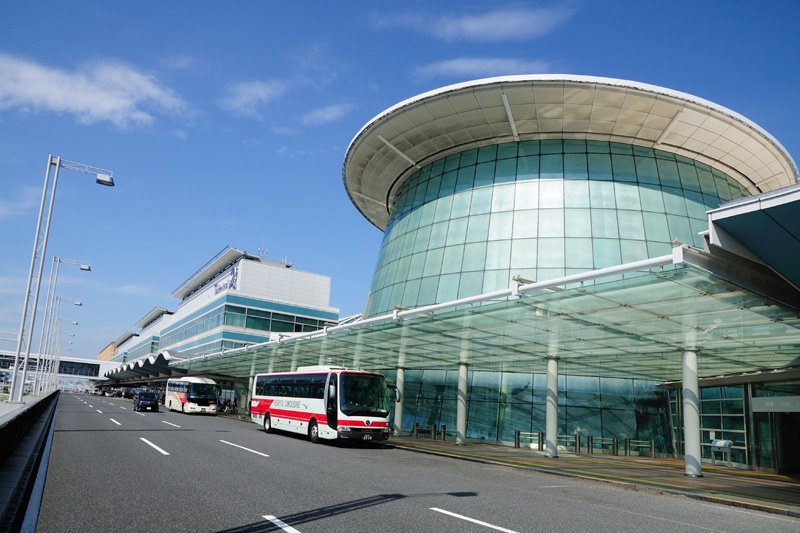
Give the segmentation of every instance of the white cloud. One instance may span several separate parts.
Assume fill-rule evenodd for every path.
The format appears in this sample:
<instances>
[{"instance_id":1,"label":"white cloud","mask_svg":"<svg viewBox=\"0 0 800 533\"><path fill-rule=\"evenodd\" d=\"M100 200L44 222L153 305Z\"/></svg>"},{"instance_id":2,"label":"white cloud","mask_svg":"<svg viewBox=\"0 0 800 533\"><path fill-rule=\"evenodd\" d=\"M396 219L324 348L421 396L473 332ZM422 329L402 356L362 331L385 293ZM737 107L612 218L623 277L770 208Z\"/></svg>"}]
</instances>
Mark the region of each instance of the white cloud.
<instances>
[{"instance_id":1,"label":"white cloud","mask_svg":"<svg viewBox=\"0 0 800 533\"><path fill-rule=\"evenodd\" d=\"M536 60L526 60L511 58L471 58L465 57L436 62L415 68L412 74L415 78L422 80L443 77L487 77L516 74L532 74L548 72L551 68L550 62Z\"/></svg>"},{"instance_id":2,"label":"white cloud","mask_svg":"<svg viewBox=\"0 0 800 533\"><path fill-rule=\"evenodd\" d=\"M276 154L282 156L292 159L302 158L307 157L313 155L311 151L301 149L297 149L286 146L281 146L276 150Z\"/></svg>"},{"instance_id":3,"label":"white cloud","mask_svg":"<svg viewBox=\"0 0 800 533\"><path fill-rule=\"evenodd\" d=\"M314 109L305 114L301 118L301 123L305 126L313 126L327 124L339 119L344 116L355 108L355 104L346 103L342 103Z\"/></svg>"},{"instance_id":4,"label":"white cloud","mask_svg":"<svg viewBox=\"0 0 800 533\"><path fill-rule=\"evenodd\" d=\"M41 190L34 187L27 187L22 189L16 198L12 199L0 199L0 218L12 217L31 212L40 204L41 196Z\"/></svg>"},{"instance_id":5,"label":"white cloud","mask_svg":"<svg viewBox=\"0 0 800 533\"><path fill-rule=\"evenodd\" d=\"M249 81L236 83L228 88L227 94L220 103L220 107L237 115L258 119L262 118L259 108L285 92L287 88L285 84L277 81Z\"/></svg>"},{"instance_id":6,"label":"white cloud","mask_svg":"<svg viewBox=\"0 0 800 533\"><path fill-rule=\"evenodd\" d=\"M293 136L298 134L298 130L295 128L281 125L279 126L272 126L270 129L273 134L283 136Z\"/></svg>"},{"instance_id":7,"label":"white cloud","mask_svg":"<svg viewBox=\"0 0 800 533\"><path fill-rule=\"evenodd\" d=\"M181 140L185 140L188 138L187 134L184 129L175 128L170 131L170 134L175 137Z\"/></svg>"},{"instance_id":8,"label":"white cloud","mask_svg":"<svg viewBox=\"0 0 800 533\"><path fill-rule=\"evenodd\" d=\"M154 76L137 71L133 67L117 62L96 62L85 65L75 72L68 72L9 55L0 53L0 110L14 108L27 111L64 113L72 115L81 123L87 124L107 121L121 128L154 123L153 112L177 113L185 109L185 103L170 89L160 84Z\"/></svg>"},{"instance_id":9,"label":"white cloud","mask_svg":"<svg viewBox=\"0 0 800 533\"><path fill-rule=\"evenodd\" d=\"M206 72L209 69L194 56L186 54L179 54L177 55L168 56L161 60L163 67L172 71L194 74Z\"/></svg>"},{"instance_id":10,"label":"white cloud","mask_svg":"<svg viewBox=\"0 0 800 533\"><path fill-rule=\"evenodd\" d=\"M546 35L568 19L574 12L573 8L567 5L544 8L512 8L496 10L476 15L447 15L437 16L428 14L378 15L373 16L373 26L378 29L398 27L427 33L439 39L450 42L457 41L468 41L491 42L532 39Z\"/></svg>"}]
</instances>

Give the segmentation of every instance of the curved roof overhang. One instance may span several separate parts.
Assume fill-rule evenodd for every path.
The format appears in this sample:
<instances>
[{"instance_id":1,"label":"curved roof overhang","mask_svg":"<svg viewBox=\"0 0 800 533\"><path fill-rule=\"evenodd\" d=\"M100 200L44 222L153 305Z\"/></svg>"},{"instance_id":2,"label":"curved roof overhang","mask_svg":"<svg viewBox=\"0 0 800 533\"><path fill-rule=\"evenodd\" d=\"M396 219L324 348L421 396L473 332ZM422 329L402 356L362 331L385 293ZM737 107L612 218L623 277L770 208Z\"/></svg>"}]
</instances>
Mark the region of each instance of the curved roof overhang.
<instances>
[{"instance_id":1,"label":"curved roof overhang","mask_svg":"<svg viewBox=\"0 0 800 533\"><path fill-rule=\"evenodd\" d=\"M151 324L164 315L170 315L174 313L168 309L161 307L157 306L153 308L141 319L135 325L141 329L144 329Z\"/></svg>"},{"instance_id":2,"label":"curved roof overhang","mask_svg":"<svg viewBox=\"0 0 800 533\"><path fill-rule=\"evenodd\" d=\"M600 140L626 143L667 151L705 163L727 174L756 194L795 184L798 176L797 166L783 146L762 128L736 112L695 96L652 85L617 79L574 75L519 75L484 79L448 86L413 97L386 110L367 123L351 141L344 160L343 180L350 199L366 218L380 229L385 229L389 219L392 199L399 185L417 169L446 155L485 145L522 140L555 138Z\"/></svg>"},{"instance_id":3,"label":"curved roof overhang","mask_svg":"<svg viewBox=\"0 0 800 533\"><path fill-rule=\"evenodd\" d=\"M226 246L213 258L200 269L173 291L172 295L183 300L204 286L240 259L247 256L246 252L237 249L230 246Z\"/></svg>"},{"instance_id":4,"label":"curved roof overhang","mask_svg":"<svg viewBox=\"0 0 800 533\"><path fill-rule=\"evenodd\" d=\"M186 370L178 369L173 369L169 367L170 362L183 359L170 354L168 351L163 351L156 355L150 355L125 364L106 372L105 377L116 382L123 382L146 378L152 378L161 376L170 377L173 372L184 374Z\"/></svg>"}]
</instances>

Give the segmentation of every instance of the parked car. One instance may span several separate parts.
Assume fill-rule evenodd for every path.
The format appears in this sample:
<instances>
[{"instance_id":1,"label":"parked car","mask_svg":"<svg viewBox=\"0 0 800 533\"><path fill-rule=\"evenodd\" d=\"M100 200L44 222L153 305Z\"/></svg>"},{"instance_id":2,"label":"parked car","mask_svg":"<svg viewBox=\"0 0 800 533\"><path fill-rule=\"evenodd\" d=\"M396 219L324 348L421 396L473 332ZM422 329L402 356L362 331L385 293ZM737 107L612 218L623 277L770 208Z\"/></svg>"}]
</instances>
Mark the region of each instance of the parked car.
<instances>
[{"instance_id":1,"label":"parked car","mask_svg":"<svg viewBox=\"0 0 800 533\"><path fill-rule=\"evenodd\" d=\"M134 411L140 411L144 409L150 409L156 412L159 412L159 404L157 395L153 392L147 391L139 391L134 394L133 401L133 407Z\"/></svg>"}]
</instances>

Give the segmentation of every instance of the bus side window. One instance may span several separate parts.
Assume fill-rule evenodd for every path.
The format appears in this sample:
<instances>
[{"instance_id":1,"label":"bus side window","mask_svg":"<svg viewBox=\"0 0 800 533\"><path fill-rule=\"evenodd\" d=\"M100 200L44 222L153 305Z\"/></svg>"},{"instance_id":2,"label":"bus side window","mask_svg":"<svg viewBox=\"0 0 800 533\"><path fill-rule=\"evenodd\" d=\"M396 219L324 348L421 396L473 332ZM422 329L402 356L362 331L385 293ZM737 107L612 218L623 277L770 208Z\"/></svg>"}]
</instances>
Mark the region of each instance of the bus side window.
<instances>
[{"instance_id":1,"label":"bus side window","mask_svg":"<svg viewBox=\"0 0 800 533\"><path fill-rule=\"evenodd\" d=\"M294 391L294 396L306 398L309 397L309 393L310 385L309 381L308 376L299 376L295 378Z\"/></svg>"},{"instance_id":2,"label":"bus side window","mask_svg":"<svg viewBox=\"0 0 800 533\"><path fill-rule=\"evenodd\" d=\"M309 397L317 399L324 399L325 375L322 374L310 375L310 386Z\"/></svg>"}]
</instances>

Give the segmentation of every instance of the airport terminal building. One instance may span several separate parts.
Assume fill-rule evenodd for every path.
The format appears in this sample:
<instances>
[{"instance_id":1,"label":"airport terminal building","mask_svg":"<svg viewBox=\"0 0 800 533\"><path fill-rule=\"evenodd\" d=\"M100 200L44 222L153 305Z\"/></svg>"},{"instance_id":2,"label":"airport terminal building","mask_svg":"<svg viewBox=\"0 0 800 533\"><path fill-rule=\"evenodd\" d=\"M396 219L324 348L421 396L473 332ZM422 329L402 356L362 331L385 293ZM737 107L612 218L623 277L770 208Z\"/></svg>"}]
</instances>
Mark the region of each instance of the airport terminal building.
<instances>
[{"instance_id":1,"label":"airport terminal building","mask_svg":"<svg viewBox=\"0 0 800 533\"><path fill-rule=\"evenodd\" d=\"M559 437L575 435L656 441L658 452L686 457L688 475L701 475L700 462L710 459L712 439L731 440L734 463L764 470L800 471L794 451L800 443L800 227L796 163L778 141L750 120L717 104L677 91L624 80L566 75L527 75L478 80L438 89L406 100L377 115L355 135L345 157L343 176L346 191L357 209L384 234L362 320L176 363L173 367L196 373L215 372L241 378L266 370L289 370L301 364L328 363L385 372L404 393L395 415L396 431L410 431L415 424L446 426L458 441L513 442L515 432L546 432L548 454L557 456Z\"/></svg>"},{"instance_id":2,"label":"airport terminal building","mask_svg":"<svg viewBox=\"0 0 800 533\"><path fill-rule=\"evenodd\" d=\"M133 361L166 351L185 357L213 353L268 341L276 335L287 335L318 330L337 323L339 310L330 306L330 277L296 270L291 263L273 261L227 246L172 292L180 301L177 310L172 312L162 307L155 307L137 322L138 333L127 331L117 339L114 361L121 362Z\"/></svg>"}]
</instances>

